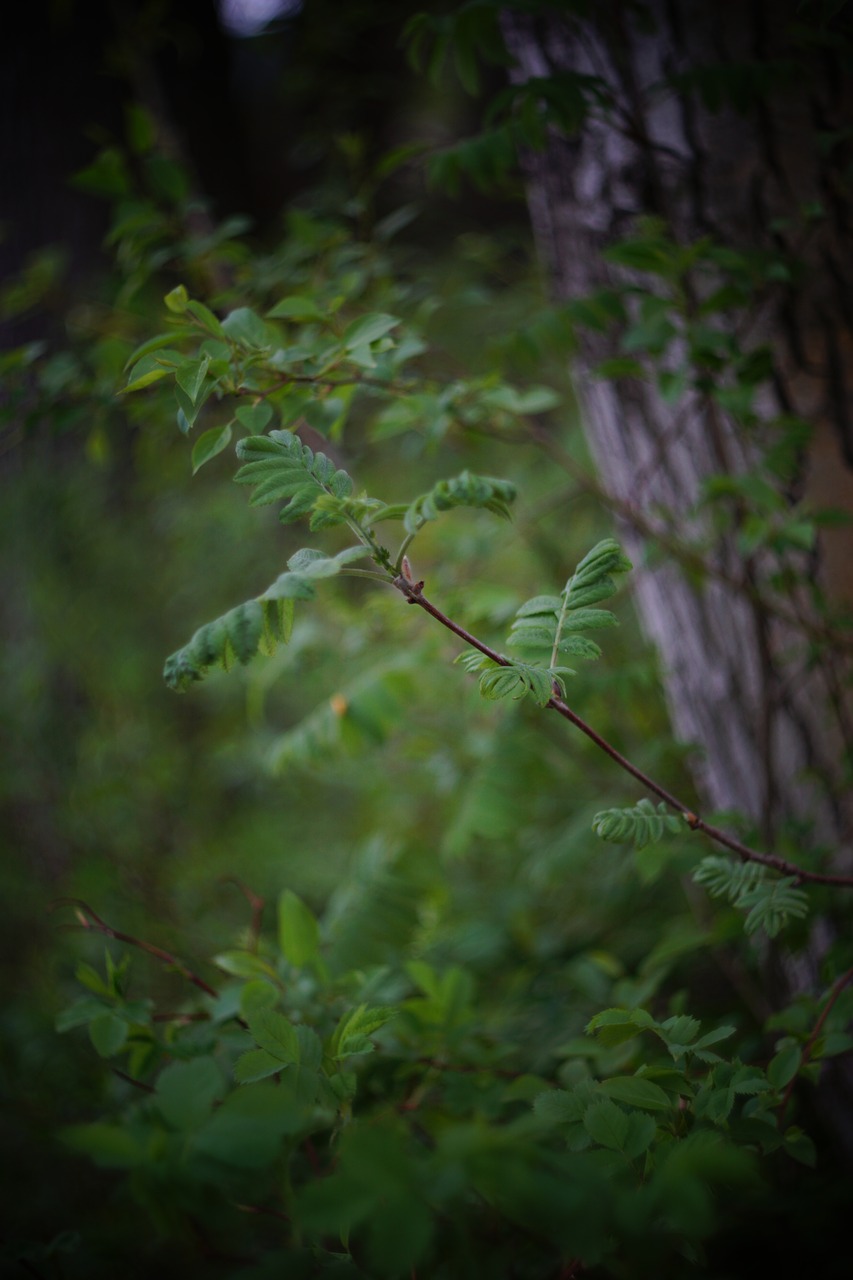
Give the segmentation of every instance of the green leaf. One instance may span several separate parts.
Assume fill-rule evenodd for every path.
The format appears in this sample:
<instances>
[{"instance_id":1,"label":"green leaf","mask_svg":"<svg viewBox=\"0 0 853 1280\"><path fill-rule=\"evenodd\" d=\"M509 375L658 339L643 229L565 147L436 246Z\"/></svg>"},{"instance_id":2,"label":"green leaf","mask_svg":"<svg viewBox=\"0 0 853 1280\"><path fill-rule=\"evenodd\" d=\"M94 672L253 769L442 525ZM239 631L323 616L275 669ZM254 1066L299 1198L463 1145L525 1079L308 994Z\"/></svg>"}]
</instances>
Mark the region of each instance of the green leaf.
<instances>
[{"instance_id":1,"label":"green leaf","mask_svg":"<svg viewBox=\"0 0 853 1280\"><path fill-rule=\"evenodd\" d=\"M610 1100L606 1099L588 1106L584 1113L582 1122L588 1134L594 1141L609 1149L620 1151L624 1149L630 1132L629 1117Z\"/></svg>"},{"instance_id":2,"label":"green leaf","mask_svg":"<svg viewBox=\"0 0 853 1280\"><path fill-rule=\"evenodd\" d=\"M189 300L189 296L185 286L181 284L172 289L164 298L164 303L169 310L175 313L180 314L186 311Z\"/></svg>"},{"instance_id":3,"label":"green leaf","mask_svg":"<svg viewBox=\"0 0 853 1280\"><path fill-rule=\"evenodd\" d=\"M313 510L318 498L325 496L343 499L352 491L352 481L345 471L336 469L333 463L322 453L315 454L290 432L275 430L264 436L251 436L238 443L237 454L245 463L236 474L235 482L257 486L250 501L253 506L270 503L284 497L291 499L278 515L283 523L290 523ZM315 526L341 523L345 517L343 513L326 512Z\"/></svg>"},{"instance_id":4,"label":"green leaf","mask_svg":"<svg viewBox=\"0 0 853 1280\"><path fill-rule=\"evenodd\" d=\"M278 579L267 589L262 598L265 601L287 601L291 602L297 599L312 599L316 593L312 582L302 575L287 572L280 575Z\"/></svg>"},{"instance_id":5,"label":"green leaf","mask_svg":"<svg viewBox=\"0 0 853 1280\"><path fill-rule=\"evenodd\" d=\"M548 615L553 615L555 621L562 607L563 600L562 596L541 595L532 598L524 603L517 611L516 618L524 618L529 616Z\"/></svg>"},{"instance_id":6,"label":"green leaf","mask_svg":"<svg viewBox=\"0 0 853 1280\"><path fill-rule=\"evenodd\" d=\"M234 1067L234 1076L237 1084L249 1084L265 1079L286 1069L293 1064L284 1062L280 1058L263 1049L245 1051L237 1060Z\"/></svg>"},{"instance_id":7,"label":"green leaf","mask_svg":"<svg viewBox=\"0 0 853 1280\"><path fill-rule=\"evenodd\" d=\"M270 310L266 314L269 319L285 319L304 322L315 321L325 322L326 316L313 299L304 296L290 295L282 299Z\"/></svg>"},{"instance_id":8,"label":"green leaf","mask_svg":"<svg viewBox=\"0 0 853 1280\"><path fill-rule=\"evenodd\" d=\"M221 324L221 329L231 341L237 342L246 347L258 349L269 349L276 344L276 336L271 326L267 325L264 320L251 309L245 306L231 311Z\"/></svg>"},{"instance_id":9,"label":"green leaf","mask_svg":"<svg viewBox=\"0 0 853 1280\"><path fill-rule=\"evenodd\" d=\"M612 1077L599 1083L598 1090L618 1102L640 1109L650 1111L669 1111L673 1105L673 1100L658 1085L636 1076L624 1076L620 1077Z\"/></svg>"},{"instance_id":10,"label":"green leaf","mask_svg":"<svg viewBox=\"0 0 853 1280\"><path fill-rule=\"evenodd\" d=\"M251 405L240 405L235 412L235 417L239 423L253 434L261 433L273 418L273 409L268 401L261 401Z\"/></svg>"},{"instance_id":11,"label":"green leaf","mask_svg":"<svg viewBox=\"0 0 853 1280\"><path fill-rule=\"evenodd\" d=\"M91 1041L96 1050L101 1057L108 1058L113 1056L123 1048L127 1040L129 1029L126 1021L109 1012L104 1012L90 1020L89 1033Z\"/></svg>"},{"instance_id":12,"label":"green leaf","mask_svg":"<svg viewBox=\"0 0 853 1280\"><path fill-rule=\"evenodd\" d=\"M306 1113L291 1093L274 1084L259 1083L232 1092L193 1139L192 1151L240 1170L266 1169L280 1156L284 1137L297 1133L306 1126Z\"/></svg>"},{"instance_id":13,"label":"green leaf","mask_svg":"<svg viewBox=\"0 0 853 1280\"><path fill-rule=\"evenodd\" d=\"M155 336L138 346L128 358L124 366L124 371L127 371L147 356L163 348L170 347L182 338L194 336L194 330L183 326Z\"/></svg>"},{"instance_id":14,"label":"green leaf","mask_svg":"<svg viewBox=\"0 0 853 1280\"><path fill-rule=\"evenodd\" d=\"M234 950L217 954L213 958L212 963L225 972L233 976L248 979L264 977L277 981L277 974L271 965L253 952Z\"/></svg>"},{"instance_id":15,"label":"green leaf","mask_svg":"<svg viewBox=\"0 0 853 1280\"><path fill-rule=\"evenodd\" d=\"M190 314L209 332L220 338L226 337L226 333L220 321L210 309L200 302L191 299L186 305L186 311Z\"/></svg>"},{"instance_id":16,"label":"green leaf","mask_svg":"<svg viewBox=\"0 0 853 1280\"><path fill-rule=\"evenodd\" d=\"M788 1042L778 1051L770 1061L767 1068L767 1077L772 1087L778 1090L784 1089L796 1075L802 1063L802 1052L800 1046L795 1042Z\"/></svg>"},{"instance_id":17,"label":"green leaf","mask_svg":"<svg viewBox=\"0 0 853 1280\"><path fill-rule=\"evenodd\" d=\"M437 519L442 512L461 506L484 508L508 519L510 515L509 508L516 495L515 487L509 482L491 477L480 476L464 470L458 477L440 481L429 492L412 501L404 518L404 527L410 534L418 531L426 522Z\"/></svg>"},{"instance_id":18,"label":"green leaf","mask_svg":"<svg viewBox=\"0 0 853 1280\"><path fill-rule=\"evenodd\" d=\"M95 1123L64 1127L60 1132L60 1139L75 1151L88 1156L100 1167L130 1169L145 1164L149 1158L146 1148L137 1136L119 1126L106 1123Z\"/></svg>"},{"instance_id":19,"label":"green leaf","mask_svg":"<svg viewBox=\"0 0 853 1280\"><path fill-rule=\"evenodd\" d=\"M146 372L138 377L131 380L125 387L120 389L118 394L127 394L142 389L167 376L173 371L171 369L163 367L151 368Z\"/></svg>"},{"instance_id":20,"label":"green leaf","mask_svg":"<svg viewBox=\"0 0 853 1280\"><path fill-rule=\"evenodd\" d=\"M229 669L235 657L242 663L246 663L260 651L271 653L279 641L288 642L292 625L292 615L286 608L283 612L276 593L277 584L273 584L263 598L249 601L199 629L185 646L167 659L164 669L164 678L169 686L178 691L186 691L193 683L204 679L210 667L216 665ZM313 594L311 584L291 574L306 589L299 592L302 596ZM281 591L292 596L298 593Z\"/></svg>"},{"instance_id":21,"label":"green leaf","mask_svg":"<svg viewBox=\"0 0 853 1280\"><path fill-rule=\"evenodd\" d=\"M623 1150L624 1155L630 1159L634 1159L645 1153L652 1144L657 1133L657 1125L651 1116L634 1111L629 1117L628 1131L625 1140Z\"/></svg>"},{"instance_id":22,"label":"green leaf","mask_svg":"<svg viewBox=\"0 0 853 1280\"><path fill-rule=\"evenodd\" d=\"M582 1121L588 1102L578 1094L561 1089L552 1089L538 1095L534 1100L533 1107L536 1116L549 1125L556 1125L566 1123L577 1123Z\"/></svg>"},{"instance_id":23,"label":"green leaf","mask_svg":"<svg viewBox=\"0 0 853 1280\"><path fill-rule=\"evenodd\" d=\"M197 402L207 374L210 363L210 357L206 355L197 360L185 360L175 371L176 382L189 398L194 406Z\"/></svg>"},{"instance_id":24,"label":"green leaf","mask_svg":"<svg viewBox=\"0 0 853 1280\"><path fill-rule=\"evenodd\" d=\"M351 352L357 348L367 346L371 343L383 337L401 322L398 317L380 313L369 313L353 321L345 330L342 341L345 350Z\"/></svg>"},{"instance_id":25,"label":"green leaf","mask_svg":"<svg viewBox=\"0 0 853 1280\"><path fill-rule=\"evenodd\" d=\"M61 1011L56 1017L54 1026L57 1032L61 1034L79 1026L87 1024L104 1013L106 1009L104 1002L94 997L82 997L69 1007Z\"/></svg>"},{"instance_id":26,"label":"green leaf","mask_svg":"<svg viewBox=\"0 0 853 1280\"><path fill-rule=\"evenodd\" d=\"M211 1114L215 1101L221 1097L225 1090L225 1083L217 1065L211 1057L201 1057L188 1062L175 1063L167 1067L158 1077L156 1087L156 1104L167 1123L180 1130L197 1129Z\"/></svg>"},{"instance_id":27,"label":"green leaf","mask_svg":"<svg viewBox=\"0 0 853 1280\"><path fill-rule=\"evenodd\" d=\"M299 1043L296 1029L284 1015L270 1009L260 1009L250 1014L247 1019L250 1032L260 1047L264 1049L281 1063L291 1063L299 1061Z\"/></svg>"},{"instance_id":28,"label":"green leaf","mask_svg":"<svg viewBox=\"0 0 853 1280\"><path fill-rule=\"evenodd\" d=\"M294 967L303 968L319 959L319 930L316 918L310 910L296 894L289 890L284 890L280 896L278 906L279 943L282 954Z\"/></svg>"},{"instance_id":29,"label":"green leaf","mask_svg":"<svg viewBox=\"0 0 853 1280\"><path fill-rule=\"evenodd\" d=\"M817 1152L813 1140L796 1126L792 1126L785 1132L784 1147L785 1151L794 1159L810 1168L815 1168L817 1164Z\"/></svg>"},{"instance_id":30,"label":"green leaf","mask_svg":"<svg viewBox=\"0 0 853 1280\"><path fill-rule=\"evenodd\" d=\"M601 1042L609 1047L615 1047L639 1035L645 1030L659 1031L659 1024L643 1009L628 1010L615 1008L603 1011L592 1018L586 1028L587 1034L596 1034Z\"/></svg>"},{"instance_id":31,"label":"green leaf","mask_svg":"<svg viewBox=\"0 0 853 1280\"><path fill-rule=\"evenodd\" d=\"M251 1012L261 1009L273 1008L277 1005L279 998L279 993L271 982L259 977L246 982L240 993L240 1013L245 1017Z\"/></svg>"},{"instance_id":32,"label":"green leaf","mask_svg":"<svg viewBox=\"0 0 853 1280\"><path fill-rule=\"evenodd\" d=\"M672 814L665 803L661 802L655 807L650 800L644 797L634 807L623 809L612 809L599 812L593 817L592 828L598 837L605 841L631 843L639 850L662 839L665 834L678 834L686 829L684 820L679 816Z\"/></svg>"},{"instance_id":33,"label":"green leaf","mask_svg":"<svg viewBox=\"0 0 853 1280\"><path fill-rule=\"evenodd\" d=\"M391 1007L369 1007L364 1003L342 1017L331 1039L330 1048L331 1056L336 1060L373 1051L374 1046L368 1037L397 1015L398 1009Z\"/></svg>"},{"instance_id":34,"label":"green leaf","mask_svg":"<svg viewBox=\"0 0 853 1280\"><path fill-rule=\"evenodd\" d=\"M211 428L200 435L193 446L191 458L193 476L206 463L223 451L228 445L232 438L232 427L229 423L224 426Z\"/></svg>"}]
</instances>

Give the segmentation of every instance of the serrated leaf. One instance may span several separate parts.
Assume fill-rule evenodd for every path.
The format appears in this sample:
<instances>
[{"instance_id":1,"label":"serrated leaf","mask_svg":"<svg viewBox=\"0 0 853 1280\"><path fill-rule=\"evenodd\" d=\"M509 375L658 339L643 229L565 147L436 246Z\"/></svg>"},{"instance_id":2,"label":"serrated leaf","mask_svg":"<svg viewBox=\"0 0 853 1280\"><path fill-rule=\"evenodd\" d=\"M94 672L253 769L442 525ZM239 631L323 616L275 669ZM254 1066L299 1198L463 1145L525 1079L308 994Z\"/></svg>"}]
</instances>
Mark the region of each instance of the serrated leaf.
<instances>
[{"instance_id":1,"label":"serrated leaf","mask_svg":"<svg viewBox=\"0 0 853 1280\"><path fill-rule=\"evenodd\" d=\"M331 1045L332 1056L337 1060L356 1055L373 1051L374 1046L368 1037L397 1015L398 1009L391 1007L369 1007L363 1004L342 1017L332 1038Z\"/></svg>"},{"instance_id":2,"label":"serrated leaf","mask_svg":"<svg viewBox=\"0 0 853 1280\"><path fill-rule=\"evenodd\" d=\"M517 611L516 617L520 618L542 614L553 615L555 621L562 607L562 598L558 596L541 595L532 598L524 603Z\"/></svg>"},{"instance_id":3,"label":"serrated leaf","mask_svg":"<svg viewBox=\"0 0 853 1280\"><path fill-rule=\"evenodd\" d=\"M673 1100L656 1084L636 1076L625 1076L621 1077L612 1077L599 1083L598 1089L608 1097L629 1106L648 1111L666 1111L672 1108Z\"/></svg>"},{"instance_id":4,"label":"serrated leaf","mask_svg":"<svg viewBox=\"0 0 853 1280\"><path fill-rule=\"evenodd\" d=\"M247 1019L250 1032L260 1047L264 1049L281 1063L291 1063L299 1061L300 1054L297 1030L283 1014L271 1009L259 1009L250 1014Z\"/></svg>"},{"instance_id":5,"label":"serrated leaf","mask_svg":"<svg viewBox=\"0 0 853 1280\"><path fill-rule=\"evenodd\" d=\"M282 1071L293 1065L293 1062L285 1062L274 1055L263 1049L247 1051L240 1055L234 1064L234 1078L238 1084L248 1084L258 1082Z\"/></svg>"},{"instance_id":6,"label":"serrated leaf","mask_svg":"<svg viewBox=\"0 0 853 1280\"><path fill-rule=\"evenodd\" d=\"M645 1153L652 1144L657 1133L657 1126L652 1116L637 1112L633 1112L628 1118L628 1130L625 1140L623 1150L624 1155L630 1159L634 1159Z\"/></svg>"},{"instance_id":7,"label":"serrated leaf","mask_svg":"<svg viewBox=\"0 0 853 1280\"><path fill-rule=\"evenodd\" d=\"M606 1099L586 1107L583 1117L583 1125L589 1135L594 1141L611 1150L623 1151L629 1132L629 1117L611 1101Z\"/></svg>"},{"instance_id":8,"label":"serrated leaf","mask_svg":"<svg viewBox=\"0 0 853 1280\"><path fill-rule=\"evenodd\" d=\"M538 1118L550 1125L569 1123L577 1123L582 1121L588 1103L577 1094L561 1089L553 1089L540 1094L534 1099L533 1108Z\"/></svg>"},{"instance_id":9,"label":"serrated leaf","mask_svg":"<svg viewBox=\"0 0 853 1280\"><path fill-rule=\"evenodd\" d=\"M439 481L429 492L418 497L410 504L403 521L406 532L415 533L427 522L437 519L442 512L458 507L469 507L486 509L505 518L509 518L509 508L516 495L515 487L511 483L496 478L476 475L466 470L456 477Z\"/></svg>"},{"instance_id":10,"label":"serrated leaf","mask_svg":"<svg viewBox=\"0 0 853 1280\"><path fill-rule=\"evenodd\" d=\"M618 627L619 623L615 615L608 610L603 610L588 608L580 608L576 606L567 615L563 624L563 631L571 632L592 629L611 628Z\"/></svg>"},{"instance_id":11,"label":"serrated leaf","mask_svg":"<svg viewBox=\"0 0 853 1280\"><path fill-rule=\"evenodd\" d=\"M265 601L307 599L313 598L316 594L314 584L302 575L287 572L280 575L278 579L267 589L262 598Z\"/></svg>"},{"instance_id":12,"label":"serrated leaf","mask_svg":"<svg viewBox=\"0 0 853 1280\"><path fill-rule=\"evenodd\" d=\"M602 1011L591 1019L586 1028L587 1034L595 1034L601 1042L609 1047L615 1047L640 1034L646 1030L658 1030L658 1023L645 1010L639 1009L630 1010L614 1008Z\"/></svg>"}]
</instances>

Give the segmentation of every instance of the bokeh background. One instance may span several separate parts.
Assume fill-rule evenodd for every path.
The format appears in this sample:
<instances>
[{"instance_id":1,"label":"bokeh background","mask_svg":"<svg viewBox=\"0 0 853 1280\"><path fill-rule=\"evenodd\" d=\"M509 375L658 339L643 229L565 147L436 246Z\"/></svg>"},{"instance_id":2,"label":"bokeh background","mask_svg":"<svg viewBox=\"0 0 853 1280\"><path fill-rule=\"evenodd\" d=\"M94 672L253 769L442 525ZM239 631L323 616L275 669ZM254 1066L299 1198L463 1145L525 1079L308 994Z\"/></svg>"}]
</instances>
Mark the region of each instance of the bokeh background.
<instances>
[{"instance_id":1,"label":"bokeh background","mask_svg":"<svg viewBox=\"0 0 853 1280\"><path fill-rule=\"evenodd\" d=\"M177 698L161 682L162 660L205 621L264 587L303 540L231 485L232 457L222 454L195 477L167 395L116 396L128 354L163 324L163 295L181 281L219 308L344 281L350 303L416 318L430 341L422 368L439 379L500 375L554 388L560 403L546 419L570 456L585 461L567 369L572 337L564 314L550 303L530 241L522 190L514 178L486 194L470 184L454 193L428 183L420 157L475 128L499 67L473 100L450 74L433 84L408 66L399 35L416 2L193 0L16 5L16 35L0 45L2 139L0 569L4 670L0 685L0 868L4 1005L0 1050L6 1106L4 1150L7 1257L31 1249L31 1274L86 1274L79 1239L116 1251L124 1229L108 1176L67 1153L56 1136L62 1125L99 1114L111 1089L83 1031L57 1037L53 1019L75 994L75 965L101 962L104 941L81 932L65 899L83 899L113 926L197 963L240 938L252 912L240 884L271 902L285 886L346 922L355 954L371 953L359 896L380 882L393 890L396 925L376 945L403 948L417 929L423 955L467 964L499 994L523 993L517 1034L548 1049L567 1001L578 1004L577 1026L623 982L625 998L685 954L680 980L701 987L711 1009L720 980L705 947L737 924L704 918L660 869L685 857L679 847L635 861L594 839L589 820L598 807L634 798L603 758L524 708L495 710L450 663L459 647L428 630L395 596L339 585L300 615L292 644L273 658ZM419 432L376 426L375 406L365 400L336 449L363 486L390 499L410 497L464 467L513 478L522 493L513 527L465 514L424 535L416 568L438 600L487 636L497 636L523 598L560 588L575 562L596 539L613 533L611 519L529 443L458 434L436 419ZM574 704L642 765L692 794L666 726L654 659L640 639L626 596L606 662L579 685ZM167 999L176 978L137 954L140 985ZM329 700L342 692L360 711L345 735L335 726ZM635 972L657 944L659 965Z\"/></svg>"}]
</instances>

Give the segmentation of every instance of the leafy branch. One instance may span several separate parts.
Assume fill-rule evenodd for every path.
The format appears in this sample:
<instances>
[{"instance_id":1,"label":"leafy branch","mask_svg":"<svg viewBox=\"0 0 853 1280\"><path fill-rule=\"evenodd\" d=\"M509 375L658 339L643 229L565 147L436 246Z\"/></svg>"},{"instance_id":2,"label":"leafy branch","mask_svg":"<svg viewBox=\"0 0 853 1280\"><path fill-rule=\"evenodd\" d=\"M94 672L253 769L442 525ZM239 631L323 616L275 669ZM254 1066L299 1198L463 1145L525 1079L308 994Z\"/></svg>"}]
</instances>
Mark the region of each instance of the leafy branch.
<instances>
[{"instance_id":1,"label":"leafy branch","mask_svg":"<svg viewBox=\"0 0 853 1280\"><path fill-rule=\"evenodd\" d=\"M761 853L733 837L718 827L706 821L627 758L585 721L559 696L553 694L543 705L546 709L553 710L576 727L626 772L632 776L674 812L680 815L692 830L702 832L712 840L732 850L745 862L756 863L791 877L795 883L808 882L853 888L853 877L823 874L806 870L776 855ZM421 584L414 584L400 574L392 583L410 603L418 606L453 633L491 660L496 666L512 667L513 663L446 615L424 596Z\"/></svg>"},{"instance_id":2,"label":"leafy branch","mask_svg":"<svg viewBox=\"0 0 853 1280\"><path fill-rule=\"evenodd\" d=\"M538 705L565 718L689 826L737 854L741 861L773 870L790 881L759 888L757 880L742 892L751 893L749 922L769 922L772 930L800 908L795 885L808 881L853 888L853 878L808 871L776 855L759 852L706 821L627 758L566 703L564 676L576 674L571 668L555 666L556 657L563 652L596 659L601 649L580 632L590 628L613 627L617 621L611 612L593 607L616 592L612 574L629 570L630 563L612 538L601 541L582 559L560 596L538 596L521 606L512 625L508 643L551 652L548 667L508 658L474 636L425 597L422 582L413 581L404 552L425 523L460 505L485 509L507 518L516 490L508 482L467 472L437 483L429 492L408 503L389 505L363 495L354 499L352 478L321 453L316 454L290 431L272 431L268 436L250 436L236 447L243 464L234 479L254 487L253 506L285 500L278 517L288 525L305 515L312 530L346 523L361 544L330 556L308 547L289 559L287 569L264 593L197 631L189 643L166 661L165 678L174 689L186 689L216 663L227 668L234 657L241 663L289 638L295 600L313 597L315 580L347 571L390 583L406 598L464 641L475 652L462 658L467 670L479 672L481 692L488 698L533 696ZM374 537L372 526L385 520L402 520L406 535L396 559ZM351 570L351 561L369 555L377 570Z\"/></svg>"}]
</instances>

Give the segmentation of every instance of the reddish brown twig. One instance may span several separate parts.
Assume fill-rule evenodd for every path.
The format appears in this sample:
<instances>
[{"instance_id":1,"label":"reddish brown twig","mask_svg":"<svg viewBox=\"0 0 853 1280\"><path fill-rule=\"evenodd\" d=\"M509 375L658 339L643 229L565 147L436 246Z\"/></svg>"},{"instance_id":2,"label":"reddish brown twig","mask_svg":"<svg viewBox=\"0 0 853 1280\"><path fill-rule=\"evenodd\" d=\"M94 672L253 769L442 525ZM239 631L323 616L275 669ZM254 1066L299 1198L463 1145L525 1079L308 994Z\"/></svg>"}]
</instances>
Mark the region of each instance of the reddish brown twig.
<instances>
[{"instance_id":1,"label":"reddish brown twig","mask_svg":"<svg viewBox=\"0 0 853 1280\"><path fill-rule=\"evenodd\" d=\"M109 925L84 901L74 898L61 898L52 904L53 908L69 905L74 907L79 927L85 930L95 930L115 940L145 951L176 971L183 977L211 997L218 998L218 992L214 988L176 957L165 950L136 937L115 929Z\"/></svg>"},{"instance_id":2,"label":"reddish brown twig","mask_svg":"<svg viewBox=\"0 0 853 1280\"><path fill-rule=\"evenodd\" d=\"M112 1071L115 1075L139 1090L151 1094L156 1093L156 1089L142 1081L136 1079L117 1067L113 1066Z\"/></svg>"},{"instance_id":3,"label":"reddish brown twig","mask_svg":"<svg viewBox=\"0 0 853 1280\"><path fill-rule=\"evenodd\" d=\"M233 876L223 877L223 882L234 884L246 898L252 910L252 915L249 930L249 941L246 949L253 953L257 951L262 927L262 920L265 903L265 899L257 894L241 881Z\"/></svg>"},{"instance_id":4,"label":"reddish brown twig","mask_svg":"<svg viewBox=\"0 0 853 1280\"><path fill-rule=\"evenodd\" d=\"M624 756L555 694L545 705L546 709L554 710L577 728L616 763L685 820L691 830L701 831L712 840L735 852L742 860L761 864L800 881L853 888L853 877L822 874L808 871L785 859L755 850L698 816L686 805ZM393 584L410 603L418 606L449 630L500 666L512 666L511 661L476 637L446 615L423 595L423 582L413 583L402 574L393 579Z\"/></svg>"}]
</instances>

